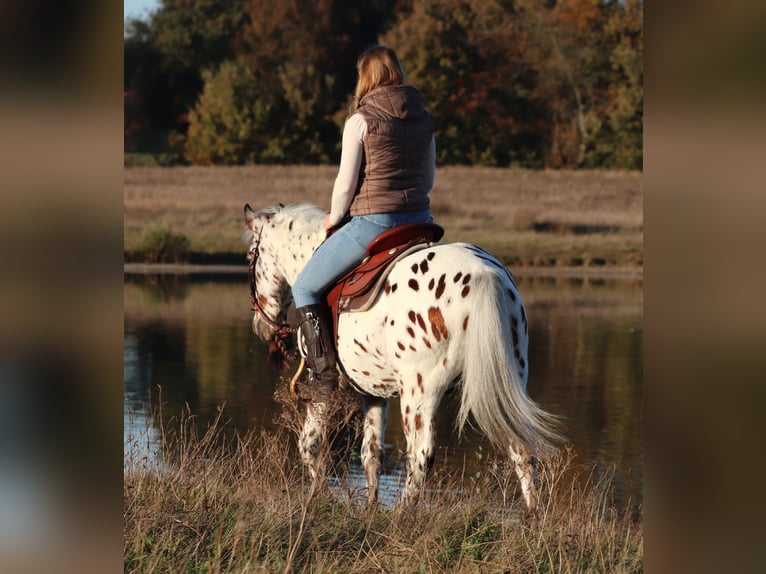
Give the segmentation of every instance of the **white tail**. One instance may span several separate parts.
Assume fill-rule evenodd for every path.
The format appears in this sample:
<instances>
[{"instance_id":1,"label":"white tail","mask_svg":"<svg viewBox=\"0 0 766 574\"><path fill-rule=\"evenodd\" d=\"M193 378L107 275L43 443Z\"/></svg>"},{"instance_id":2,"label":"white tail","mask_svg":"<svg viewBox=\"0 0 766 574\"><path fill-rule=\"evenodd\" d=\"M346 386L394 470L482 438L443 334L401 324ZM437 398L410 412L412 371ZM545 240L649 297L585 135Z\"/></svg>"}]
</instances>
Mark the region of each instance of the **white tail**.
<instances>
[{"instance_id":1,"label":"white tail","mask_svg":"<svg viewBox=\"0 0 766 574\"><path fill-rule=\"evenodd\" d=\"M461 433L470 413L476 425L496 447L506 452L512 442L518 441L533 453L543 457L554 448L552 443L562 441L561 436L556 431L557 417L541 409L527 396L525 386L518 373L519 367L513 352L511 326L512 303L505 287L501 271L486 266L484 272L474 274L473 288L478 291L472 299L476 302L467 327L464 366L462 376L462 391L461 404L457 423Z\"/></svg>"}]
</instances>

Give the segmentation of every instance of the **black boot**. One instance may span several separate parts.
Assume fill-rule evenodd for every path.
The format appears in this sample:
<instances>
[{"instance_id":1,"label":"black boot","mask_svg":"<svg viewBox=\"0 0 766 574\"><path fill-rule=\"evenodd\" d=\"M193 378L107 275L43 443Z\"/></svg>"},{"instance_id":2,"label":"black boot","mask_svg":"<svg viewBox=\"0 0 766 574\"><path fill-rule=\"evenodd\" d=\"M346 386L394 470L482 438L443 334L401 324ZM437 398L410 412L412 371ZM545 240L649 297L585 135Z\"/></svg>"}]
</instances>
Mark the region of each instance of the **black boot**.
<instances>
[{"instance_id":1,"label":"black boot","mask_svg":"<svg viewBox=\"0 0 766 574\"><path fill-rule=\"evenodd\" d=\"M310 382L337 383L338 375L336 364L337 360L332 321L327 306L320 304L314 304L295 309L298 316L298 326L305 342L308 366L311 370Z\"/></svg>"}]
</instances>

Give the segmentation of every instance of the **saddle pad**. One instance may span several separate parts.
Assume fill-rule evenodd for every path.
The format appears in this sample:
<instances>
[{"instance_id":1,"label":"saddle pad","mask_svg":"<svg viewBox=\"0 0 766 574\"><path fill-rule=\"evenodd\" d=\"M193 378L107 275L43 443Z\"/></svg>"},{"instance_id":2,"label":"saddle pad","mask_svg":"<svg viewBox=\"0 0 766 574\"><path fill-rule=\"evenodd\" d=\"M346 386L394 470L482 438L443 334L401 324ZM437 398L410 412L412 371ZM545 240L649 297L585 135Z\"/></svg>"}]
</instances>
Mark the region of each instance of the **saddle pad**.
<instances>
[{"instance_id":1,"label":"saddle pad","mask_svg":"<svg viewBox=\"0 0 766 574\"><path fill-rule=\"evenodd\" d=\"M437 242L444 236L444 230L439 224L422 222L416 223L406 224L394 227L378 235L367 247L367 254L371 256L402 245L411 244L413 239L418 238L420 242Z\"/></svg>"},{"instance_id":2,"label":"saddle pad","mask_svg":"<svg viewBox=\"0 0 766 574\"><path fill-rule=\"evenodd\" d=\"M388 275L396 262L408 255L431 246L431 243L417 243L413 245L399 246L379 255L386 255L377 259L375 255L369 260L370 268L365 270L375 280L359 281L365 284L357 289L352 282L356 277L356 275L348 279L344 284L338 300L338 312L363 311L369 309L383 285ZM389 254L394 249L401 250L398 254ZM361 271L361 267L355 271Z\"/></svg>"}]
</instances>

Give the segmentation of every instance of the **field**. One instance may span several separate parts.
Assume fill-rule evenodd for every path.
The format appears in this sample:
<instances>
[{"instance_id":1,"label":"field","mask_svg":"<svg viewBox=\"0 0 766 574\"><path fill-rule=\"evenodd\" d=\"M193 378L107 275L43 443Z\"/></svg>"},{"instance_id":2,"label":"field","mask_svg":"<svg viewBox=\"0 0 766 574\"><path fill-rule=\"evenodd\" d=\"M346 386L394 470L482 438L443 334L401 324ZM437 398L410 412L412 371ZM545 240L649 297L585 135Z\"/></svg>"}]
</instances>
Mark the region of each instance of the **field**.
<instances>
[{"instance_id":1,"label":"field","mask_svg":"<svg viewBox=\"0 0 766 574\"><path fill-rule=\"evenodd\" d=\"M640 172L561 171L532 171L490 168L446 167L437 169L435 186L431 194L433 216L446 230L444 241L469 241L493 251L509 266L599 267L640 267L643 262L643 178ZM241 240L244 224L241 211L247 202L257 209L279 203L313 203L327 210L336 171L335 166L246 166L224 167L126 168L124 172L124 247L127 261L156 259L156 242L176 239L174 254L166 259L212 262L244 262L245 247Z\"/></svg>"}]
</instances>

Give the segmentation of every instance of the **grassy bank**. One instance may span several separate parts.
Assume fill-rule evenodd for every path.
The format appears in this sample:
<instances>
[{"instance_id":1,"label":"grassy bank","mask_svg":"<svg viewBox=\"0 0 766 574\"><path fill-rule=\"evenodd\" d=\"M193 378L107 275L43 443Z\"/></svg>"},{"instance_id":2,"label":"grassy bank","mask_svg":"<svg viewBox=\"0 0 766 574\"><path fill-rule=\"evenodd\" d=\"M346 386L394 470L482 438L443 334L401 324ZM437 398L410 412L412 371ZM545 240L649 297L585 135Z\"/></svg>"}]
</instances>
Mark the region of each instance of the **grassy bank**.
<instances>
[{"instance_id":1,"label":"grassy bank","mask_svg":"<svg viewBox=\"0 0 766 574\"><path fill-rule=\"evenodd\" d=\"M640 572L643 568L643 536L640 517L631 517L610 505L609 478L596 479L594 469L573 466L571 454L565 452L540 467L541 508L537 521L521 516L515 473L502 459L488 463L485 472L471 477L445 473L437 464L420 504L413 508L370 508L360 503L361 493L313 485L294 452L297 409L294 404L283 411L284 431L268 434L251 435L233 440L224 438L219 425L199 436L184 422L162 433L166 465L162 472L143 469L140 464L124 474L124 572ZM336 459L335 473L343 478L347 451ZM358 433L358 424L349 426Z\"/></svg>"},{"instance_id":2,"label":"grassy bank","mask_svg":"<svg viewBox=\"0 0 766 574\"><path fill-rule=\"evenodd\" d=\"M434 219L446 228L445 241L464 241L480 244L513 266L641 266L643 261L643 191L642 174L634 172L591 172L531 171L485 168L448 167L437 170L435 187L431 195ZM256 209L279 203L309 202L327 209L336 171L335 166L249 166L241 167L220 167L124 168L124 242L127 261L146 260L213 262L244 262L242 207L248 202Z\"/></svg>"}]
</instances>

